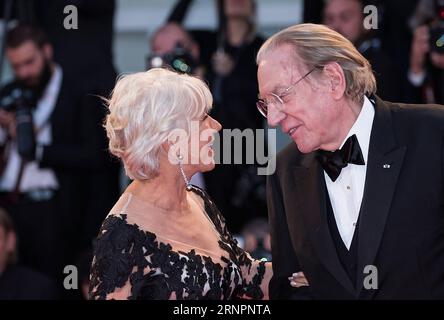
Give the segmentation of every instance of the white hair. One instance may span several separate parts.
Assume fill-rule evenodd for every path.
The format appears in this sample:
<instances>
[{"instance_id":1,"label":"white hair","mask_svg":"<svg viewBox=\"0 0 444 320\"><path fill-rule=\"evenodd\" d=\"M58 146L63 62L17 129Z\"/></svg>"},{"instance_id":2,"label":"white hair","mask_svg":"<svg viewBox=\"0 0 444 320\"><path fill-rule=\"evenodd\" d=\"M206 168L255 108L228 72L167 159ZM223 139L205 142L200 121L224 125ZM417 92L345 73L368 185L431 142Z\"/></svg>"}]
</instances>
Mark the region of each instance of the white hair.
<instances>
[{"instance_id":1,"label":"white hair","mask_svg":"<svg viewBox=\"0 0 444 320\"><path fill-rule=\"evenodd\" d=\"M111 153L121 159L124 165L126 173L131 179L144 180L153 178L159 174L159 152L163 143L167 141L172 131L176 129L185 129L189 134L191 121L199 118L212 107L212 96L206 84L198 78L184 74L180 74L161 68L153 68L148 71L125 75L119 78L110 98L107 102L109 113L106 118L105 126L109 140L109 149Z\"/></svg>"},{"instance_id":2,"label":"white hair","mask_svg":"<svg viewBox=\"0 0 444 320\"><path fill-rule=\"evenodd\" d=\"M295 61L301 61L304 66L309 69L316 67L322 67L331 62L337 62L343 70L346 82L346 90L345 95L354 100L361 100L364 95L370 96L376 92L376 81L370 63L359 52L350 41L335 31L323 25L311 24L306 23L292 26L281 31L269 38L261 47L257 55L257 64L270 52L284 44L290 45L294 50L294 55Z\"/></svg>"}]
</instances>

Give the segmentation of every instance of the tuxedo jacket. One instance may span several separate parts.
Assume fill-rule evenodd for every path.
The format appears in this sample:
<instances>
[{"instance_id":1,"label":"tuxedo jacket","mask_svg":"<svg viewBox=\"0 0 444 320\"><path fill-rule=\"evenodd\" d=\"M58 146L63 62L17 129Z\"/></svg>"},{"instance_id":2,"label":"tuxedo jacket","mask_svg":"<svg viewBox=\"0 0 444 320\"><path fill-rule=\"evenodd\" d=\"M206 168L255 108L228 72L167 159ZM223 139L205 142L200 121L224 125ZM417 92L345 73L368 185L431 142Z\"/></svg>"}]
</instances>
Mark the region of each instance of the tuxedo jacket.
<instances>
[{"instance_id":1,"label":"tuxedo jacket","mask_svg":"<svg viewBox=\"0 0 444 320\"><path fill-rule=\"evenodd\" d=\"M352 283L339 259L327 221L327 194L323 170L316 158L316 152L301 154L293 142L277 155L276 172L268 177L267 194L272 243L273 269L274 274L270 284L270 295L272 299L444 299L444 187L443 183L444 167L444 107L437 105L411 105L390 103L375 97L375 116L372 126L364 191L358 224L357 245L357 266L356 283ZM310 285L304 288L291 288L288 278L295 271L304 271ZM376 276L376 290L363 285L368 275ZM365 270L366 266L376 266L377 273Z\"/></svg>"}]
</instances>

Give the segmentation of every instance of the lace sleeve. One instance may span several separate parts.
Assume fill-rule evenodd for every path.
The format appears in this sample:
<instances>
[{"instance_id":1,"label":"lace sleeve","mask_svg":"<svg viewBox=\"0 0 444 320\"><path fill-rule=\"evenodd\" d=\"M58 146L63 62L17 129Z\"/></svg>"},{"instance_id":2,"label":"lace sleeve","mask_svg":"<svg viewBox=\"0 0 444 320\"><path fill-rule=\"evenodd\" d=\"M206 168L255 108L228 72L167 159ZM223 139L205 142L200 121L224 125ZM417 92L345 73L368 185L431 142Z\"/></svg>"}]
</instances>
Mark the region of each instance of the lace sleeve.
<instances>
[{"instance_id":1,"label":"lace sleeve","mask_svg":"<svg viewBox=\"0 0 444 320\"><path fill-rule=\"evenodd\" d=\"M219 243L220 246L230 254L230 259L236 262L241 270L243 280L241 289L237 294L238 297L252 299L269 299L268 287L272 274L272 264L263 260L256 260L252 258L250 254L241 248L239 246L237 241L228 230L226 226L225 219L216 206L204 191L196 188L197 191L204 200L205 204L205 210L215 225L221 235L222 239Z\"/></svg>"},{"instance_id":2,"label":"lace sleeve","mask_svg":"<svg viewBox=\"0 0 444 320\"><path fill-rule=\"evenodd\" d=\"M95 245L93 262L91 270L90 293L90 299L98 300L103 299L135 299L139 298L142 292L153 275L154 271L150 269L148 262L145 256L149 253L150 243L154 242L149 237L149 233L140 231L137 227L127 224L125 215L121 215L120 218L116 216L110 216L104 221Z\"/></svg>"}]
</instances>

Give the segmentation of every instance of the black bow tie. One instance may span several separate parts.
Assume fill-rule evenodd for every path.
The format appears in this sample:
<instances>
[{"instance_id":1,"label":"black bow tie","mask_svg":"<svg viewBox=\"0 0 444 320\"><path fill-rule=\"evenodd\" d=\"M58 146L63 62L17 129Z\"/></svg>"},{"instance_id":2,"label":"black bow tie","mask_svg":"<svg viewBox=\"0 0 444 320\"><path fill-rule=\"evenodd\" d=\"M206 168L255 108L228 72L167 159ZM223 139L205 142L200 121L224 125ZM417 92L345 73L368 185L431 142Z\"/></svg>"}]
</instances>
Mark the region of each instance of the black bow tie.
<instances>
[{"instance_id":1,"label":"black bow tie","mask_svg":"<svg viewBox=\"0 0 444 320\"><path fill-rule=\"evenodd\" d=\"M359 143L357 139L356 135L352 135L347 139L342 148L333 152L321 150L318 151L318 157L317 157L326 173L327 173L333 182L337 179L342 169L346 167L350 163L358 165L365 165L365 163Z\"/></svg>"}]
</instances>

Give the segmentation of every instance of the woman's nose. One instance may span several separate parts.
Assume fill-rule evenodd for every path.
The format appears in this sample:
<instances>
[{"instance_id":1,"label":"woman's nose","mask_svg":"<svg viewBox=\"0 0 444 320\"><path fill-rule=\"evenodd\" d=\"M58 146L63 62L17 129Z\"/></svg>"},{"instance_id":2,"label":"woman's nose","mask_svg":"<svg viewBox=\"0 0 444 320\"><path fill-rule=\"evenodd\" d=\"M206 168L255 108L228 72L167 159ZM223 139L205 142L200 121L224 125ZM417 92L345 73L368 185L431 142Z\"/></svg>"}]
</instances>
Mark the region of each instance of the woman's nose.
<instances>
[{"instance_id":1,"label":"woman's nose","mask_svg":"<svg viewBox=\"0 0 444 320\"><path fill-rule=\"evenodd\" d=\"M217 131L217 132L221 130L222 128L221 124L216 120L213 118L211 118L212 121L211 128Z\"/></svg>"}]
</instances>

